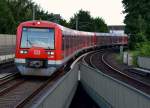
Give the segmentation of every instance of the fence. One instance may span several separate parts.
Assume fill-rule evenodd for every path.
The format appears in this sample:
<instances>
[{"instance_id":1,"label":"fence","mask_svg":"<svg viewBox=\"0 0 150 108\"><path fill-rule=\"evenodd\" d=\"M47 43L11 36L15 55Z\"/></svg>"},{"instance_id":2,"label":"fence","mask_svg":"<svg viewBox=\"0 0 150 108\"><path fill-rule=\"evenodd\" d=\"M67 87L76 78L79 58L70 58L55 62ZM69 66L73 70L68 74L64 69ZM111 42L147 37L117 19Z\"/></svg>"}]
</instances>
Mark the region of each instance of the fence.
<instances>
[{"instance_id":1,"label":"fence","mask_svg":"<svg viewBox=\"0 0 150 108\"><path fill-rule=\"evenodd\" d=\"M138 57L138 60L137 60L139 67L150 70L150 57Z\"/></svg>"}]
</instances>

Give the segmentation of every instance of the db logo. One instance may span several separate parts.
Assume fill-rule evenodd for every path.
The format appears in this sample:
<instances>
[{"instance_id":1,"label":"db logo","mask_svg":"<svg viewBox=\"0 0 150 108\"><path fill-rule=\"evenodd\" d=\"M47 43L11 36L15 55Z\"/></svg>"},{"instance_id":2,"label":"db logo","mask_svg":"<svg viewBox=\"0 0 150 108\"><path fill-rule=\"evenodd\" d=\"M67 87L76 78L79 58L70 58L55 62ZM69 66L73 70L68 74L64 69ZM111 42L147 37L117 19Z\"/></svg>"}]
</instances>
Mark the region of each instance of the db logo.
<instances>
[{"instance_id":1,"label":"db logo","mask_svg":"<svg viewBox=\"0 0 150 108\"><path fill-rule=\"evenodd\" d=\"M34 50L34 55L40 55L41 51L40 53L40 50Z\"/></svg>"}]
</instances>

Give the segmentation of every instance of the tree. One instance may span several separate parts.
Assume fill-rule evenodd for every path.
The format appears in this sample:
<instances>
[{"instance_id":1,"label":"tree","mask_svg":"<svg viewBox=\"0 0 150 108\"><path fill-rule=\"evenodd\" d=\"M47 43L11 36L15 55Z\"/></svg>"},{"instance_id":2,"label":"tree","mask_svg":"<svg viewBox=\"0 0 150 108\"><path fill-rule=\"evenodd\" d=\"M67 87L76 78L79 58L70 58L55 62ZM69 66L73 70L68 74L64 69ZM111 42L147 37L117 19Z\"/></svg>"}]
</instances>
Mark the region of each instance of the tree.
<instances>
[{"instance_id":1,"label":"tree","mask_svg":"<svg viewBox=\"0 0 150 108\"><path fill-rule=\"evenodd\" d=\"M87 11L80 10L78 13L74 14L75 15L71 18L69 23L70 27L70 28L75 29L76 29L76 23L78 23L78 30L87 31L92 31L92 28L91 28L93 24L92 25L92 20L89 12Z\"/></svg>"},{"instance_id":2,"label":"tree","mask_svg":"<svg viewBox=\"0 0 150 108\"><path fill-rule=\"evenodd\" d=\"M8 5L10 9L17 24L17 25L22 22L24 21L31 20L32 20L32 16L33 8L34 7L37 9L35 10L39 10L39 7L36 5L30 0L9 0L8 3Z\"/></svg>"},{"instance_id":3,"label":"tree","mask_svg":"<svg viewBox=\"0 0 150 108\"><path fill-rule=\"evenodd\" d=\"M94 19L93 20L94 24L93 22L94 25L93 25L95 33L96 32L109 32L107 25L106 25L104 20L101 18L97 17Z\"/></svg>"},{"instance_id":4,"label":"tree","mask_svg":"<svg viewBox=\"0 0 150 108\"><path fill-rule=\"evenodd\" d=\"M46 20L55 22L61 24L65 26L68 26L68 24L66 20L61 18L60 16L59 18L57 14L55 14L46 12L43 10L31 0L3 0L5 1L0 1L0 16L3 16L1 17L0 18L0 33L11 33L15 34L17 26L22 22L32 20L33 14L33 7L35 10L35 20Z\"/></svg>"},{"instance_id":5,"label":"tree","mask_svg":"<svg viewBox=\"0 0 150 108\"><path fill-rule=\"evenodd\" d=\"M77 29L83 31L98 32L108 32L108 28L103 19L98 17L96 18L92 18L90 14L90 12L86 11L80 10L78 13L74 14L75 15L71 18L69 23L70 27L70 28L74 29L79 28Z\"/></svg>"},{"instance_id":6,"label":"tree","mask_svg":"<svg viewBox=\"0 0 150 108\"><path fill-rule=\"evenodd\" d=\"M124 6L125 10L124 13L126 13L125 19L124 22L126 25L125 32L130 35L130 48L136 48L136 44L139 43L149 40L150 42L150 30L149 32L150 24L150 7L149 9L150 5L150 1L148 0L123 0L122 2Z\"/></svg>"},{"instance_id":7,"label":"tree","mask_svg":"<svg viewBox=\"0 0 150 108\"><path fill-rule=\"evenodd\" d=\"M46 12L33 2L31 1L33 0L3 0L5 1L0 1L0 15L3 17L0 17L0 22L1 26L0 29L0 33L11 33L15 34L16 29L18 25L22 22L32 20L33 14L33 8L35 11L35 20L46 20L51 21L70 28L75 29L76 27L76 21L78 21L78 28L79 30L95 32L107 32L108 30L107 26L102 18L92 18L90 14L90 12L81 10L77 13L71 18L69 23L58 14L48 13L46 10Z\"/></svg>"},{"instance_id":8,"label":"tree","mask_svg":"<svg viewBox=\"0 0 150 108\"><path fill-rule=\"evenodd\" d=\"M15 28L14 24L15 26L15 22L14 17L13 17L11 12L7 5L7 2L5 1L0 1L0 11L1 9L0 13L0 17L1 15L0 20L0 33L14 33L15 31L16 30L12 28Z\"/></svg>"}]
</instances>

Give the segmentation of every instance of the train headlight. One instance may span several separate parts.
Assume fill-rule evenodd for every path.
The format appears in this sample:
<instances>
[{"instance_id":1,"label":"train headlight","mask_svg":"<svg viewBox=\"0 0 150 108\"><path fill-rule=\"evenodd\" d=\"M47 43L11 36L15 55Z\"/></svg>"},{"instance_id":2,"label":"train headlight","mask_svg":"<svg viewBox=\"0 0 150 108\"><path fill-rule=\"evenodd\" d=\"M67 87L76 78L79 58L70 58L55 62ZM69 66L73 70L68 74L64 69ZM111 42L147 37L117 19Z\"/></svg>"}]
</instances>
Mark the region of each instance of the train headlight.
<instances>
[{"instance_id":1,"label":"train headlight","mask_svg":"<svg viewBox=\"0 0 150 108\"><path fill-rule=\"evenodd\" d=\"M27 54L29 52L26 50L20 50L20 54Z\"/></svg>"},{"instance_id":2,"label":"train headlight","mask_svg":"<svg viewBox=\"0 0 150 108\"><path fill-rule=\"evenodd\" d=\"M54 55L54 52L51 52L51 55Z\"/></svg>"},{"instance_id":3,"label":"train headlight","mask_svg":"<svg viewBox=\"0 0 150 108\"><path fill-rule=\"evenodd\" d=\"M24 52L25 51L21 50L20 53L23 54Z\"/></svg>"},{"instance_id":4,"label":"train headlight","mask_svg":"<svg viewBox=\"0 0 150 108\"><path fill-rule=\"evenodd\" d=\"M25 54L27 54L29 52L25 50L24 53Z\"/></svg>"},{"instance_id":5,"label":"train headlight","mask_svg":"<svg viewBox=\"0 0 150 108\"><path fill-rule=\"evenodd\" d=\"M52 52L47 52L48 55L52 54L50 53Z\"/></svg>"},{"instance_id":6,"label":"train headlight","mask_svg":"<svg viewBox=\"0 0 150 108\"><path fill-rule=\"evenodd\" d=\"M38 24L40 24L39 20L37 23Z\"/></svg>"},{"instance_id":7,"label":"train headlight","mask_svg":"<svg viewBox=\"0 0 150 108\"><path fill-rule=\"evenodd\" d=\"M47 52L48 55L54 55L54 52Z\"/></svg>"}]
</instances>

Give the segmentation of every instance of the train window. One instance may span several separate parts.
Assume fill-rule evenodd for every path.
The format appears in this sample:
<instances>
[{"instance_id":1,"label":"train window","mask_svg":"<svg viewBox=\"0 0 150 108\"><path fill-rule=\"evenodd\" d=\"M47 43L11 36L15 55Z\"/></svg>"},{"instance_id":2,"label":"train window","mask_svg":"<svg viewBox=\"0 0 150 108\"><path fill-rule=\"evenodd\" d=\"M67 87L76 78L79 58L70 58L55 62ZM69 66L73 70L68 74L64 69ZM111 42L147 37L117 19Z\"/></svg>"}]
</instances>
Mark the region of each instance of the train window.
<instances>
[{"instance_id":1,"label":"train window","mask_svg":"<svg viewBox=\"0 0 150 108\"><path fill-rule=\"evenodd\" d=\"M65 35L65 49L69 49L69 38L70 36L69 35Z\"/></svg>"},{"instance_id":2,"label":"train window","mask_svg":"<svg viewBox=\"0 0 150 108\"><path fill-rule=\"evenodd\" d=\"M63 34L62 39L62 50L66 49L65 48L65 38Z\"/></svg>"},{"instance_id":3,"label":"train window","mask_svg":"<svg viewBox=\"0 0 150 108\"><path fill-rule=\"evenodd\" d=\"M46 28L30 28L24 27L22 31L21 47L22 48L31 48L33 46L38 47L42 47L48 49L54 49L54 29Z\"/></svg>"}]
</instances>

